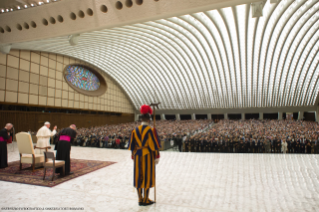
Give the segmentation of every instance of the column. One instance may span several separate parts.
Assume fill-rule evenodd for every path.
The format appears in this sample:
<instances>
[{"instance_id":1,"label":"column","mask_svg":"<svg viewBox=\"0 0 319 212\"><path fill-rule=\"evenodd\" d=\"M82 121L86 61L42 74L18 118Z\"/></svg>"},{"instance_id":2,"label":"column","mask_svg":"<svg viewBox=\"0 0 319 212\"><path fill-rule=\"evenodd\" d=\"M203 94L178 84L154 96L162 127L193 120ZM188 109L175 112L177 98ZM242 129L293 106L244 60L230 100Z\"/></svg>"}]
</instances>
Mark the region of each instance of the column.
<instances>
[{"instance_id":1,"label":"column","mask_svg":"<svg viewBox=\"0 0 319 212\"><path fill-rule=\"evenodd\" d=\"M196 120L196 115L194 114L192 114L192 120Z\"/></svg>"},{"instance_id":2,"label":"column","mask_svg":"<svg viewBox=\"0 0 319 212\"><path fill-rule=\"evenodd\" d=\"M278 112L278 120L282 120L283 118L283 113L282 112Z\"/></svg>"},{"instance_id":3,"label":"column","mask_svg":"<svg viewBox=\"0 0 319 212\"><path fill-rule=\"evenodd\" d=\"M260 112L259 115L259 120L263 120L263 112Z\"/></svg>"},{"instance_id":4,"label":"column","mask_svg":"<svg viewBox=\"0 0 319 212\"><path fill-rule=\"evenodd\" d=\"M135 114L135 118L134 121L139 121L139 117L140 115L139 114Z\"/></svg>"},{"instance_id":5,"label":"column","mask_svg":"<svg viewBox=\"0 0 319 212\"><path fill-rule=\"evenodd\" d=\"M166 120L165 115L166 114L161 114L161 120Z\"/></svg>"},{"instance_id":6,"label":"column","mask_svg":"<svg viewBox=\"0 0 319 212\"><path fill-rule=\"evenodd\" d=\"M304 116L304 111L299 111L298 114L298 120L303 120Z\"/></svg>"},{"instance_id":7,"label":"column","mask_svg":"<svg viewBox=\"0 0 319 212\"><path fill-rule=\"evenodd\" d=\"M210 112L208 115L207 113L207 119L210 120L212 119L211 116Z\"/></svg>"},{"instance_id":8,"label":"column","mask_svg":"<svg viewBox=\"0 0 319 212\"><path fill-rule=\"evenodd\" d=\"M315 112L315 116L316 122L319 122L319 106L317 106L317 108Z\"/></svg>"},{"instance_id":9,"label":"column","mask_svg":"<svg viewBox=\"0 0 319 212\"><path fill-rule=\"evenodd\" d=\"M245 113L241 113L241 119L244 120L245 120Z\"/></svg>"},{"instance_id":10,"label":"column","mask_svg":"<svg viewBox=\"0 0 319 212\"><path fill-rule=\"evenodd\" d=\"M180 114L175 114L176 118L176 120L182 120L180 118Z\"/></svg>"},{"instance_id":11,"label":"column","mask_svg":"<svg viewBox=\"0 0 319 212\"><path fill-rule=\"evenodd\" d=\"M224 119L228 119L228 113L225 113L224 115Z\"/></svg>"}]
</instances>

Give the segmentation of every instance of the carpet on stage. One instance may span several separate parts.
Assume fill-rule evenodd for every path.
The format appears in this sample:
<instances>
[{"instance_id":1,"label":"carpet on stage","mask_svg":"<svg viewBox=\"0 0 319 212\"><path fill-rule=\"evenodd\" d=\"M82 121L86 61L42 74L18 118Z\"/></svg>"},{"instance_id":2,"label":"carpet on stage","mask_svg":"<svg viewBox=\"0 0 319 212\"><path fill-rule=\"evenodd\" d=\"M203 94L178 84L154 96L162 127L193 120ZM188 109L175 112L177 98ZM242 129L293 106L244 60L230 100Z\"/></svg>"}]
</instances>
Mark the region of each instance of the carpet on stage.
<instances>
[{"instance_id":1,"label":"carpet on stage","mask_svg":"<svg viewBox=\"0 0 319 212\"><path fill-rule=\"evenodd\" d=\"M53 187L57 185L67 181L89 173L105 167L113 164L116 162L104 161L89 160L75 159L71 159L71 171L74 174L63 176L65 177L60 177L59 174L55 174L54 182L52 180L52 176L53 168L48 168L46 172L46 177L43 181L44 172L44 168L36 169L34 173L30 168L32 164L22 164L22 170L19 170L19 161L10 162L7 168L3 169L0 169L0 180L5 181L20 183L35 185L49 187Z\"/></svg>"}]
</instances>

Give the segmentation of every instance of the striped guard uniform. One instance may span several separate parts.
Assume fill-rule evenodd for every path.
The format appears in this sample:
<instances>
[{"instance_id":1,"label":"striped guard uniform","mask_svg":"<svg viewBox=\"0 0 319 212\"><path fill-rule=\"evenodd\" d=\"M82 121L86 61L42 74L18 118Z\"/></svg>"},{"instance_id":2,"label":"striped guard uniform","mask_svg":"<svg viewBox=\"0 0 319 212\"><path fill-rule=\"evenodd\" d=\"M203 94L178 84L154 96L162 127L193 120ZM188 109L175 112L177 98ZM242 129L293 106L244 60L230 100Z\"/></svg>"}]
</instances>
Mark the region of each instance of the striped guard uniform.
<instances>
[{"instance_id":1,"label":"striped guard uniform","mask_svg":"<svg viewBox=\"0 0 319 212\"><path fill-rule=\"evenodd\" d=\"M155 159L160 157L159 151L160 147L158 136L155 128L152 128L145 124L143 124L138 127L132 131L129 143L128 149L132 151L132 159L134 159L134 180L133 185L138 189L143 188L145 189L154 187L155 177Z\"/></svg>"}]
</instances>

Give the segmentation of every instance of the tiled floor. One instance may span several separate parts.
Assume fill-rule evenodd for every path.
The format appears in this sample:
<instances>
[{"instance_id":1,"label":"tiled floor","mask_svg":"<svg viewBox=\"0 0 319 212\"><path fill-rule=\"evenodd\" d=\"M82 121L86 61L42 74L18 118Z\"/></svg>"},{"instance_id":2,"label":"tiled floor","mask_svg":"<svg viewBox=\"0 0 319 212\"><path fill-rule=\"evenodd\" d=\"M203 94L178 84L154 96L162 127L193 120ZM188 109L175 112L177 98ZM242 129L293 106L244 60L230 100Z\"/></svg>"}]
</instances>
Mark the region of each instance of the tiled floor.
<instances>
[{"instance_id":1,"label":"tiled floor","mask_svg":"<svg viewBox=\"0 0 319 212\"><path fill-rule=\"evenodd\" d=\"M41 187L0 181L0 208L5 207L84 207L84 211L161 211L165 212L186 211L198 212L203 211L290 211L319 211L319 155L246 154L227 154L162 152L160 163L157 168L157 204L147 207L138 207L137 202L137 195L132 186L132 162L130 158L130 152L126 150L114 150L91 148L72 147L71 158L114 161L118 163L51 188ZM19 160L16 146L15 151L9 153L9 161ZM12 151L11 146L8 151Z\"/></svg>"}]
</instances>

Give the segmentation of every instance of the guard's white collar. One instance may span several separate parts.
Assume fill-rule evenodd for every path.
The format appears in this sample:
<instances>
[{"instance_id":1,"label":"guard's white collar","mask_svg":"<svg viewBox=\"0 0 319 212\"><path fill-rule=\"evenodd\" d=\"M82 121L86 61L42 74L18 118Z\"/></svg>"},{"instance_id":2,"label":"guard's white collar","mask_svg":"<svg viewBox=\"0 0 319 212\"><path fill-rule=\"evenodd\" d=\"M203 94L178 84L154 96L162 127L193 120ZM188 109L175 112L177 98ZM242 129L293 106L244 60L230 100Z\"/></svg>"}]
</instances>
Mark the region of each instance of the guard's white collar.
<instances>
[{"instance_id":1,"label":"guard's white collar","mask_svg":"<svg viewBox=\"0 0 319 212\"><path fill-rule=\"evenodd\" d=\"M147 122L142 122L141 125L149 125L149 123Z\"/></svg>"}]
</instances>

